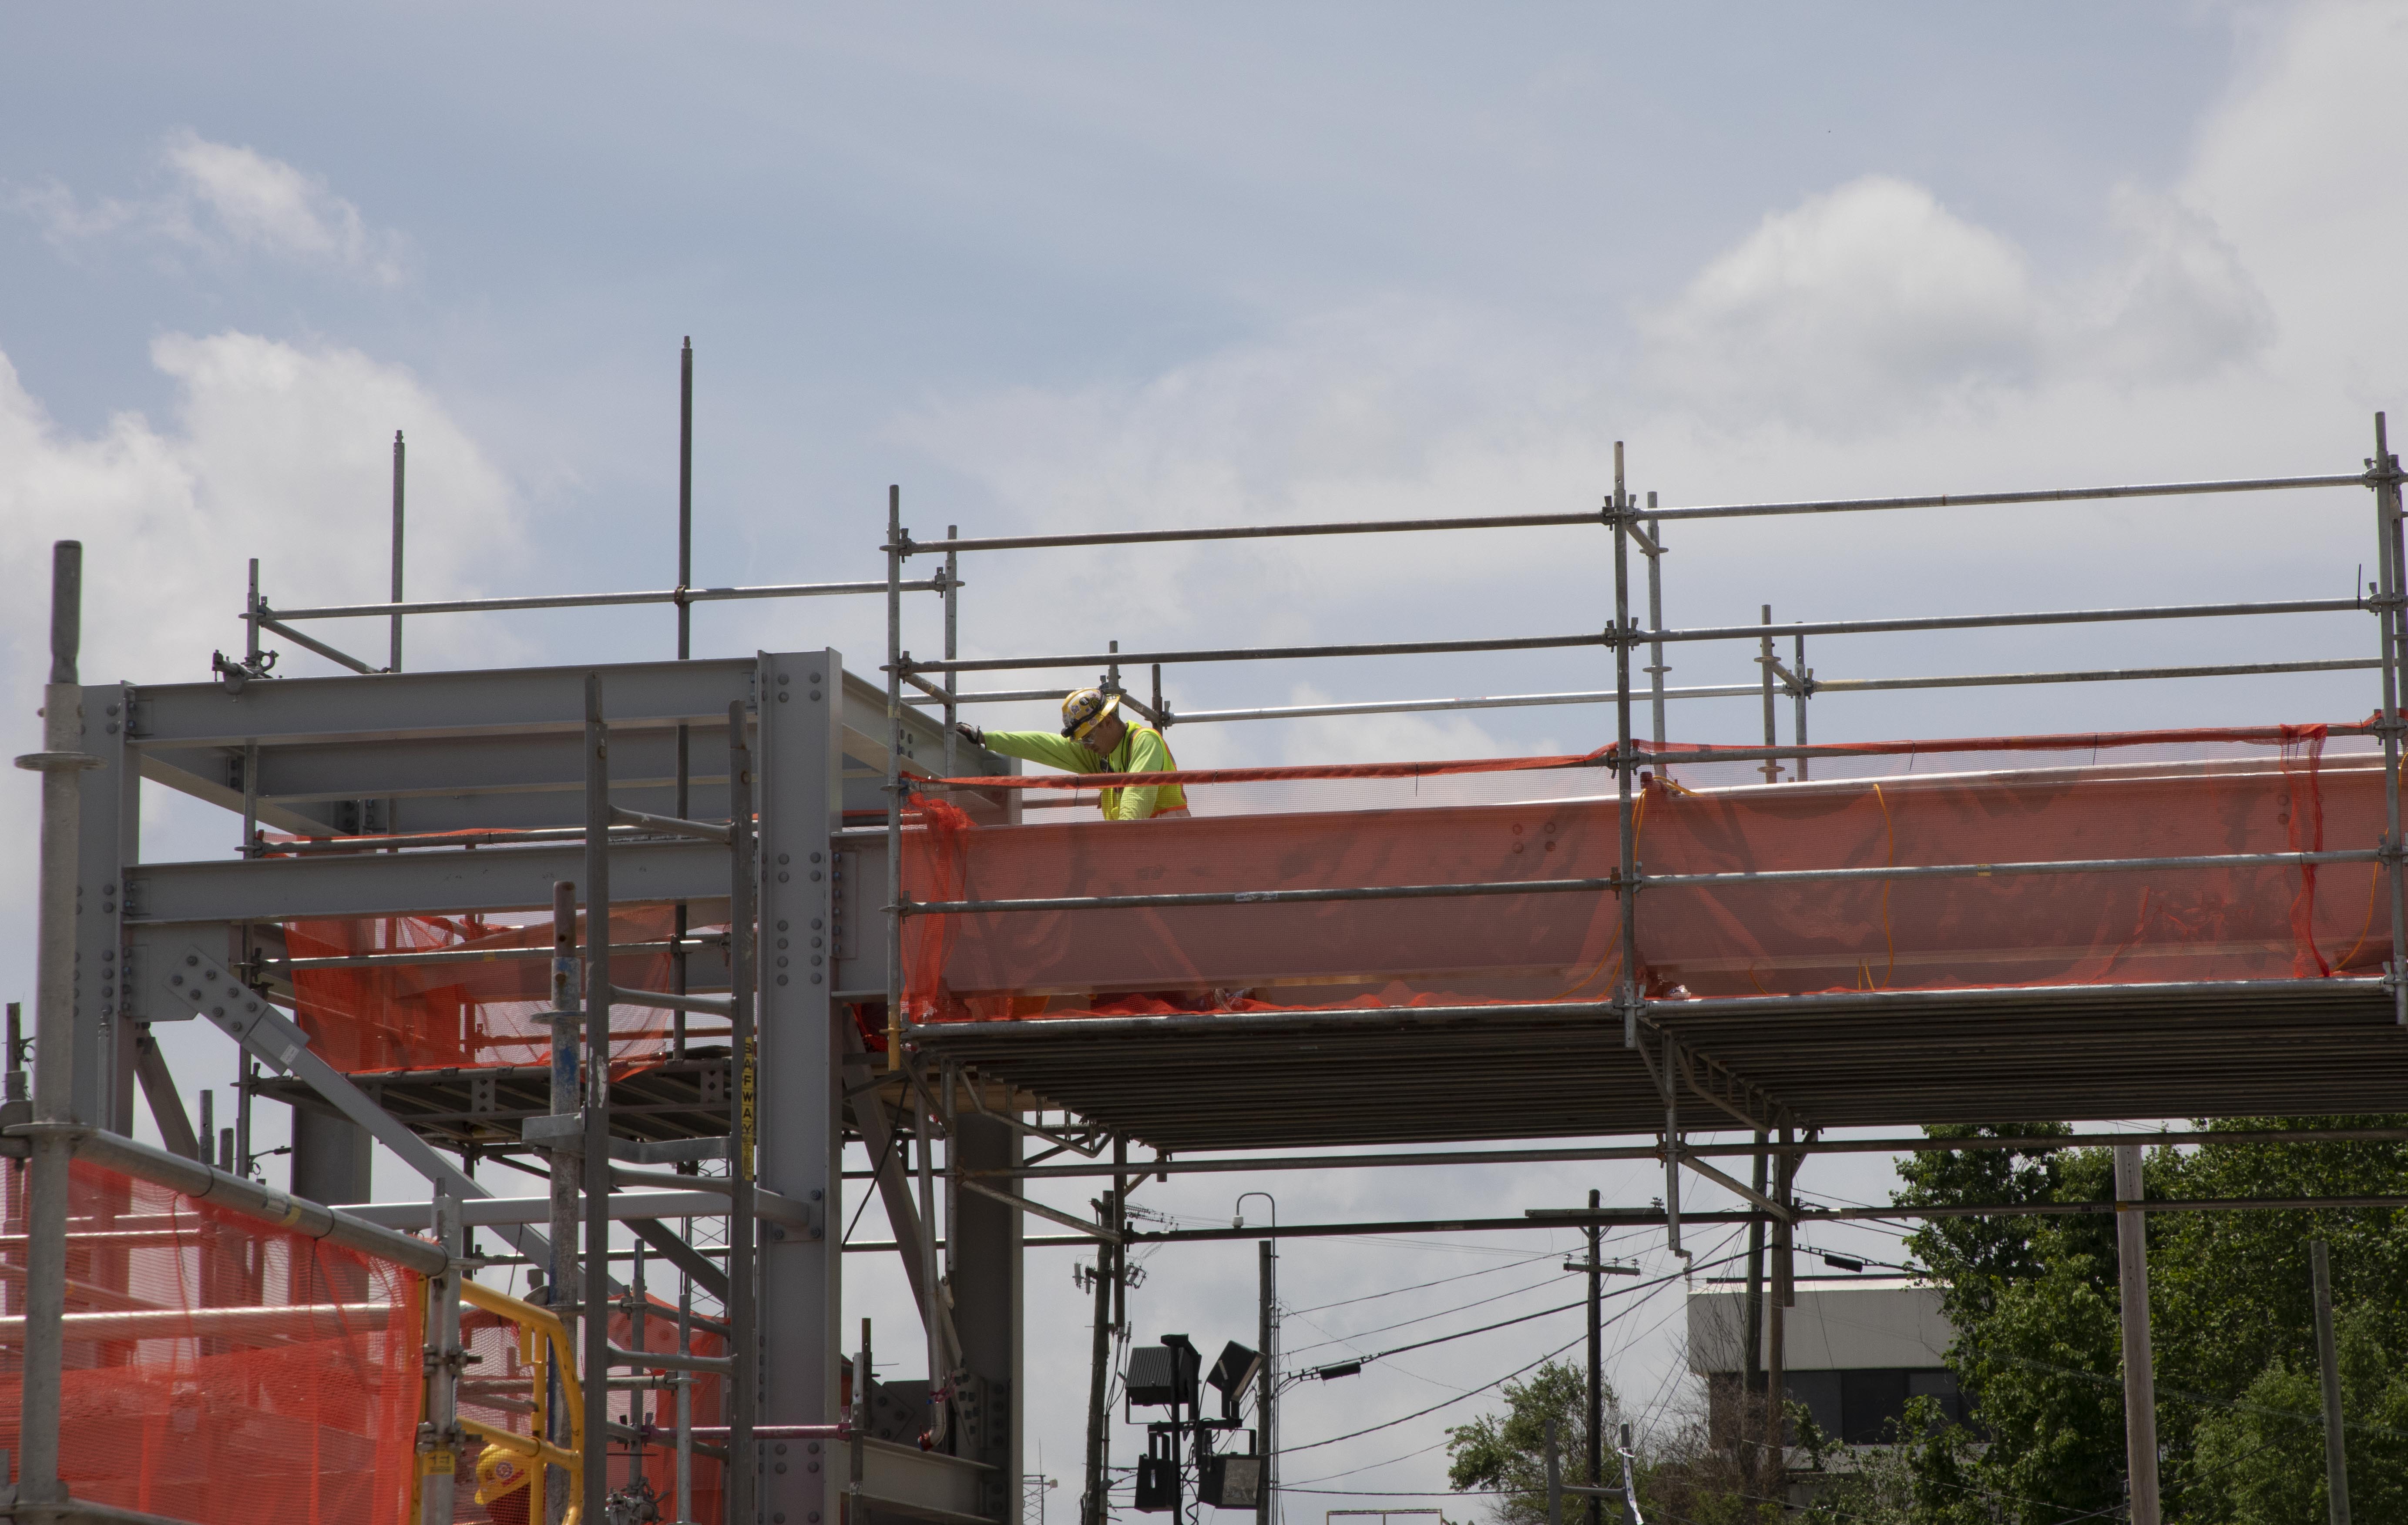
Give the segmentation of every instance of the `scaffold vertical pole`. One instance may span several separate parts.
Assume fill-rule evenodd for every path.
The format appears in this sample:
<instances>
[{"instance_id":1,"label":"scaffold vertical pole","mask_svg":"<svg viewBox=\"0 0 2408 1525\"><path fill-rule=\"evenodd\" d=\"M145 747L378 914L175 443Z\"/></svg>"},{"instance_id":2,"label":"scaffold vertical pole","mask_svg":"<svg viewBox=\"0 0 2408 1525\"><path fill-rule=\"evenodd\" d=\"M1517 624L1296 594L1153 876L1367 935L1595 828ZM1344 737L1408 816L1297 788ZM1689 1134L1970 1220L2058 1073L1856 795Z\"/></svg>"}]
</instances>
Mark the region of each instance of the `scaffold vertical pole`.
<instances>
[{"instance_id":1,"label":"scaffold vertical pole","mask_svg":"<svg viewBox=\"0 0 2408 1525\"><path fill-rule=\"evenodd\" d=\"M1805 636L1801 634L1793 636L1794 719L1794 741L1802 753L1797 758L1797 781L1809 780L1811 761L1802 751L1809 744L1808 708L1811 692L1810 676L1805 662Z\"/></svg>"},{"instance_id":2,"label":"scaffold vertical pole","mask_svg":"<svg viewBox=\"0 0 2408 1525\"><path fill-rule=\"evenodd\" d=\"M681 357L678 563L677 585L677 659L681 662L691 660L692 512L694 356L690 335L684 338ZM672 991L681 997L689 992L689 964L686 942L690 919L690 904L681 900L675 904L671 962ZM690 727L682 722L676 728L676 774L674 816L692 820L691 792ZM672 1053L683 1060L687 1049L687 1012L681 1006L672 1012Z\"/></svg>"},{"instance_id":3,"label":"scaffold vertical pole","mask_svg":"<svg viewBox=\"0 0 2408 1525\"><path fill-rule=\"evenodd\" d=\"M582 1277L585 1327L583 1331L583 1493L587 1512L596 1514L608 1492L609 1276L610 1164L609 1154L609 1015L611 1010L609 850L610 781L601 675L590 672L585 677L585 841L584 845L586 975L583 1070L584 1234Z\"/></svg>"},{"instance_id":4,"label":"scaffold vertical pole","mask_svg":"<svg viewBox=\"0 0 2408 1525\"><path fill-rule=\"evenodd\" d=\"M2403 591L2408 589L2402 567L2401 510L2399 466L2388 450L2386 415L2379 411L2374 418L2376 455L2369 463L2376 492L2383 706L2382 738L2385 757L2386 832L2384 849L2387 862L2392 948L2388 971L2397 1021L2408 1026L2408 845L2402 841L2401 709L2403 670L2403 646L2408 646L2408 618L2402 618Z\"/></svg>"},{"instance_id":5,"label":"scaffold vertical pole","mask_svg":"<svg viewBox=\"0 0 2408 1525\"><path fill-rule=\"evenodd\" d=\"M1666 677L1670 670L1664 660L1664 643L1657 638L1650 642L1650 662L1646 670L1650 676L1653 743L1661 748L1666 743L1667 733L1666 698ZM1650 519L1646 527L1653 549L1647 557L1648 622L1651 633L1663 630L1662 593L1662 557L1665 550L1660 519ZM1651 510L1657 506L1657 493L1651 490L1647 494L1647 506Z\"/></svg>"},{"instance_id":6,"label":"scaffold vertical pole","mask_svg":"<svg viewBox=\"0 0 2408 1525\"><path fill-rule=\"evenodd\" d=\"M1681 1193L1680 1160L1681 1128L1679 1117L1677 1071L1680 1063L1679 1050L1669 1032L1662 1038L1660 1048L1661 1063L1660 1079L1665 1108L1663 1162L1665 1168L1665 1209L1669 1253L1686 1259L1681 1234Z\"/></svg>"},{"instance_id":7,"label":"scaffold vertical pole","mask_svg":"<svg viewBox=\"0 0 2408 1525\"><path fill-rule=\"evenodd\" d=\"M555 1118L572 1118L579 1112L581 1006L579 968L577 886L571 881L555 881L553 888L550 1110ZM566 1321L573 1321L582 1298L579 1267L580 1141L557 1134L551 1147L548 1219L550 1238L549 1304ZM566 1448L572 1432L558 1366L547 1365L547 1412L550 1432L545 1438ZM557 1468L540 1469L547 1485L546 1518L551 1525L560 1525L570 1504L567 1479Z\"/></svg>"},{"instance_id":8,"label":"scaffold vertical pole","mask_svg":"<svg viewBox=\"0 0 2408 1525\"><path fill-rule=\"evenodd\" d=\"M1633 755L1631 671L1632 629L1628 562L1630 521L1623 441L1614 442L1614 479L1610 518L1614 532L1613 557L1615 592L1614 634L1617 741L1615 754L1620 837L1619 877L1622 970L1617 999L1623 1010L1625 1047L1638 1047L1639 1005L1635 926L1637 877L1635 804L1634 793L1638 759Z\"/></svg>"},{"instance_id":9,"label":"scaffold vertical pole","mask_svg":"<svg viewBox=\"0 0 2408 1525\"><path fill-rule=\"evenodd\" d=\"M727 1520L750 1525L757 1516L758 1465L752 1440L758 1401L761 1351L755 1275L754 1181L756 1173L758 1053L754 1004L756 981L754 777L742 701L728 705L731 871L730 879L729 951L733 1114L730 1133L730 1200L727 1225L728 1348L734 1360L728 1384Z\"/></svg>"},{"instance_id":10,"label":"scaffold vertical pole","mask_svg":"<svg viewBox=\"0 0 2408 1525\"><path fill-rule=\"evenodd\" d=\"M43 694L44 750L17 763L42 775L41 833L38 849L38 910L34 1117L44 1123L74 1124L75 937L81 769L97 762L81 752L82 716L79 672L82 547L77 540L54 543L50 678ZM27 1185L27 1239L18 1498L32 1504L63 1504L67 1496L59 1471L71 1142L57 1133L44 1132L31 1141Z\"/></svg>"},{"instance_id":11,"label":"scaffold vertical pole","mask_svg":"<svg viewBox=\"0 0 2408 1525\"><path fill-rule=\"evenodd\" d=\"M457 1420L458 1386L463 1365L460 1309L461 1258L465 1241L459 1200L449 1191L449 1183L437 1181L433 1187L432 1216L437 1238L452 1261L440 1275L428 1278L424 1361L424 1417L421 1447L421 1518L424 1525L452 1525L458 1449L465 1438ZM550 1475L551 1468L537 1468L538 1475Z\"/></svg>"},{"instance_id":12,"label":"scaffold vertical pole","mask_svg":"<svg viewBox=\"0 0 2408 1525\"><path fill-rule=\"evenodd\" d=\"M957 580L958 573L958 554L948 550L945 561L943 604L943 648L945 658L950 662L957 657L958 610ZM945 773L950 777L957 773L956 754L958 706L953 696L959 680L948 672L946 678L947 696L943 705ZM947 525L948 540L958 538L958 525Z\"/></svg>"},{"instance_id":13,"label":"scaffold vertical pole","mask_svg":"<svg viewBox=\"0 0 2408 1525\"><path fill-rule=\"evenodd\" d=\"M1761 621L1768 633L1759 639L1760 650L1758 661L1760 671L1764 747L1770 748L1778 746L1773 644L1770 632L1771 621L1770 605L1763 605L1761 608ZM1767 757L1760 766L1767 784L1778 781L1782 769L1777 759Z\"/></svg>"},{"instance_id":14,"label":"scaffold vertical pole","mask_svg":"<svg viewBox=\"0 0 2408 1525\"><path fill-rule=\"evenodd\" d=\"M890 484L886 552L887 562L887 719L885 783L886 807L886 940L887 1069L891 1074L903 1069L903 936L901 837L901 754L904 732L902 695L903 677L900 582L903 555L898 484ZM946 682L950 685L958 680L949 672Z\"/></svg>"},{"instance_id":15,"label":"scaffold vertical pole","mask_svg":"<svg viewBox=\"0 0 2408 1525\"><path fill-rule=\"evenodd\" d=\"M404 601L405 498L406 448L403 432L397 429L394 436L391 504L390 590L392 602L397 606ZM396 673L403 671L404 617L396 612L390 619L388 672Z\"/></svg>"}]
</instances>

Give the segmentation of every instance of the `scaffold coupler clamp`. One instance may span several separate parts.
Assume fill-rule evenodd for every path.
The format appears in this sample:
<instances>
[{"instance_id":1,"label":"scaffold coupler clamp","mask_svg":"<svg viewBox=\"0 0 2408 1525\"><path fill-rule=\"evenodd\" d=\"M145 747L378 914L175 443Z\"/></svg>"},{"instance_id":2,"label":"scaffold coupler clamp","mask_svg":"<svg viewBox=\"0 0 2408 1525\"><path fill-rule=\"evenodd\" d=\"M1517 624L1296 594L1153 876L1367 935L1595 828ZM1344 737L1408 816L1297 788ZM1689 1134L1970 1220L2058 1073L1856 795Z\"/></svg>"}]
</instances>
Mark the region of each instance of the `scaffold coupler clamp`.
<instances>
[{"instance_id":1,"label":"scaffold coupler clamp","mask_svg":"<svg viewBox=\"0 0 2408 1525\"><path fill-rule=\"evenodd\" d=\"M264 650L240 662L230 659L222 651L212 650L211 674L220 678L227 694L239 694L251 681L268 678L280 654L274 650Z\"/></svg>"},{"instance_id":2,"label":"scaffold coupler clamp","mask_svg":"<svg viewBox=\"0 0 2408 1525\"><path fill-rule=\"evenodd\" d=\"M464 1374L467 1366L480 1362L482 1358L457 1347L445 1350L430 1345L422 1347L422 1375L432 1376L441 1370L448 1370L456 1378Z\"/></svg>"},{"instance_id":3,"label":"scaffold coupler clamp","mask_svg":"<svg viewBox=\"0 0 2408 1525\"><path fill-rule=\"evenodd\" d=\"M422 1421L416 1428L414 1448L419 1457L422 1475L436 1475L456 1471L458 1458L468 1438L465 1429L456 1421L440 1430L431 1421Z\"/></svg>"},{"instance_id":4,"label":"scaffold coupler clamp","mask_svg":"<svg viewBox=\"0 0 2408 1525\"><path fill-rule=\"evenodd\" d=\"M2408 972L2400 961L2396 959L2385 963L2382 986L2394 1002L2396 1019L2401 1026L2408 1027Z\"/></svg>"}]
</instances>

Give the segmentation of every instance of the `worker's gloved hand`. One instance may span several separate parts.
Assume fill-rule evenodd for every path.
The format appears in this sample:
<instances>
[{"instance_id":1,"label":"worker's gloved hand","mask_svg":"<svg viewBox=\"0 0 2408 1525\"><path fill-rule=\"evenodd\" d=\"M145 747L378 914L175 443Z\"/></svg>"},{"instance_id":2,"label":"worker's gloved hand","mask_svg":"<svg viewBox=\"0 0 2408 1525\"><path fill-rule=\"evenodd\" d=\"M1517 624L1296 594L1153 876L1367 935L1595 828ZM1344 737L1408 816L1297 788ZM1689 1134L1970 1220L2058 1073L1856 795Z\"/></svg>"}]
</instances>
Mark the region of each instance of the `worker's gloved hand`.
<instances>
[{"instance_id":1,"label":"worker's gloved hand","mask_svg":"<svg viewBox=\"0 0 2408 1525\"><path fill-rule=\"evenodd\" d=\"M982 728L968 722L956 722L955 729L960 735L973 745L983 748L985 741L985 734Z\"/></svg>"}]
</instances>

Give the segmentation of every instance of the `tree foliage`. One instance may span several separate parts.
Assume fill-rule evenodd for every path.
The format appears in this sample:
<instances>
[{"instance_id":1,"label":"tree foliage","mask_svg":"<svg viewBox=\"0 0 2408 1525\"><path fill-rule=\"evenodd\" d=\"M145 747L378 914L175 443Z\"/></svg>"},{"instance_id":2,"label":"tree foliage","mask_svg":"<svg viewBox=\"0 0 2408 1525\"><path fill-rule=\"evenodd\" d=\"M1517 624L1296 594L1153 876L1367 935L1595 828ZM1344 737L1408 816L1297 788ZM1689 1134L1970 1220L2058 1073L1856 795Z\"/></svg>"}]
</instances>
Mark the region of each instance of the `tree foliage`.
<instances>
[{"instance_id":1,"label":"tree foliage","mask_svg":"<svg viewBox=\"0 0 2408 1525\"><path fill-rule=\"evenodd\" d=\"M2346 1332L2351 1485L2358 1518L2408 1518L2399 1500L2408 1493L2408 1379L2391 1378L2408 1354L2408 1215L2389 1210L2172 1212L2146 1219L2162 1491L2169 1520L2189 1525L2271 1525L2323 1519L2322 1443L2307 1244L2319 1236L2330 1244L2336 1305ZM2113 1514L2125 1495L2117 1253L2112 1214L2028 1217L1931 1219L1907 1242L1942 1281L1945 1309L1959 1333L1949 1361L1978 1405L1983 1447L1956 1486L2011 1525L2048 1525ZM2143 1173L2153 1199L2408 1194L2408 1147L2394 1143L2216 1144L2149 1151ZM1900 1204L2109 1202L2114 1194L2106 1149L1935 1151L1904 1164ZM2282 1127L2401 1126L2405 1119L2232 1119L2219 1131ZM1935 1137L2062 1133L2056 1124L1928 1129ZM1936 1492L1903 1518L1947 1520ZM1936 1481L1942 1460L1917 1453L1916 1476Z\"/></svg>"},{"instance_id":2,"label":"tree foliage","mask_svg":"<svg viewBox=\"0 0 2408 1525\"><path fill-rule=\"evenodd\" d=\"M1505 1525L1545 1525L1547 1513L1544 1457L1547 1421L1555 1421L1562 1478L1574 1483L1585 1479L1590 1442L1586 1423L1586 1375L1584 1367L1551 1360L1541 1364L1527 1379L1504 1385L1505 1411L1448 1430L1449 1485L1459 1491L1493 1490L1501 1494L1490 1518ZM1609 1390L1605 1402L1610 1414L1616 1403Z\"/></svg>"}]
</instances>

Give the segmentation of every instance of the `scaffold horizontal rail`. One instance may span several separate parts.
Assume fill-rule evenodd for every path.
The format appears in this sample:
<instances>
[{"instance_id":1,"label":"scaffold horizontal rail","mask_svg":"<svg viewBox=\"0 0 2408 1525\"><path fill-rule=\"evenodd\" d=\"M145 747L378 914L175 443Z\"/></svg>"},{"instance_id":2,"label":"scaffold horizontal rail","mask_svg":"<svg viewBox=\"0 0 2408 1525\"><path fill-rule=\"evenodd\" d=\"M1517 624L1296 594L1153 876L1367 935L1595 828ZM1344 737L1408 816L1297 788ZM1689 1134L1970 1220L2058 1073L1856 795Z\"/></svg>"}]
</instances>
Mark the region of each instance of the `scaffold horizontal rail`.
<instances>
[{"instance_id":1,"label":"scaffold horizontal rail","mask_svg":"<svg viewBox=\"0 0 2408 1525\"><path fill-rule=\"evenodd\" d=\"M843 582L657 590L610 593L542 595L336 606L286 609L263 605L257 615L264 626L281 621L632 606L886 593L890 585L882 580ZM920 579L900 583L902 591L943 591L948 585L943 579Z\"/></svg>"},{"instance_id":2,"label":"scaffold horizontal rail","mask_svg":"<svg viewBox=\"0 0 2408 1525\"><path fill-rule=\"evenodd\" d=\"M1549 893L1617 892L1621 881L1612 877L1394 886L1053 897L983 901L907 902L901 907L906 915L987 914L1068 910L1153 909L1184 906L1297 904ZM2220 868L2379 862L2378 849L2344 849L2316 852L2240 854L1754 871L1680 875L1640 875L1635 881L1643 889L1650 887L1735 887L1826 881L1884 881L1891 879L2100 874L2173 868Z\"/></svg>"},{"instance_id":3,"label":"scaffold horizontal rail","mask_svg":"<svg viewBox=\"0 0 2408 1525\"><path fill-rule=\"evenodd\" d=\"M1933 631L2191 619L2295 615L2364 611L2372 606L2354 598L2248 602L1994 614L1798 622L1776 626L1754 625L1649 630L1633 627L1627 637L1630 645L1763 639L1767 636L1900 634ZM1124 652L1094 652L984 659L902 659L906 672L978 672L1273 660L1293 660L1505 651L1613 645L1611 630L1593 634L1462 640ZM1649 697L1646 690L1633 689L1633 698Z\"/></svg>"},{"instance_id":4,"label":"scaffold horizontal rail","mask_svg":"<svg viewBox=\"0 0 2408 1525\"><path fill-rule=\"evenodd\" d=\"M1945 507L1984 506L2369 486L2369 478L2357 473L1932 495L1636 508L1625 510L1632 520L1694 520ZM907 539L900 546L903 554L983 551L1527 527L1571 527L1610 523L1611 508L1583 512L1452 517L975 537L926 542Z\"/></svg>"}]
</instances>

